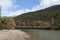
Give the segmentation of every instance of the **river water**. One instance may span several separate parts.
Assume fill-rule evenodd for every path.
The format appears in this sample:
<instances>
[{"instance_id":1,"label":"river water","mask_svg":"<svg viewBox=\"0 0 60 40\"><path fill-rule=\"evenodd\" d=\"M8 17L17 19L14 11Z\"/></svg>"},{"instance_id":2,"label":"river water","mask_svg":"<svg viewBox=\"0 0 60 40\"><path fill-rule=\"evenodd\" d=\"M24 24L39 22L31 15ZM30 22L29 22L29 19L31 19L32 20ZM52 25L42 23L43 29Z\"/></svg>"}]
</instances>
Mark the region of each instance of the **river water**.
<instances>
[{"instance_id":1,"label":"river water","mask_svg":"<svg viewBox=\"0 0 60 40\"><path fill-rule=\"evenodd\" d=\"M58 30L46 30L34 29L22 29L22 30L30 35L33 40L60 40L60 31Z\"/></svg>"}]
</instances>

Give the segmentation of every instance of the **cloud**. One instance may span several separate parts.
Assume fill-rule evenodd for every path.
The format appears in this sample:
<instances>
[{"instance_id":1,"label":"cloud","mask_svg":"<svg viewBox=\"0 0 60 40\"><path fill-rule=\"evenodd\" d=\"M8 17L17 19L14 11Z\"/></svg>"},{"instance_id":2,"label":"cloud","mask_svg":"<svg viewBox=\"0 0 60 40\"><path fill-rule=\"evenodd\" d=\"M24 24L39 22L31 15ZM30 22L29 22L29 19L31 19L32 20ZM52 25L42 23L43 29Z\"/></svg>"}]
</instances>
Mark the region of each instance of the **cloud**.
<instances>
[{"instance_id":1,"label":"cloud","mask_svg":"<svg viewBox=\"0 0 60 40\"><path fill-rule=\"evenodd\" d=\"M0 4L1 8L2 12L1 10L2 14L4 14L8 13L8 8L14 6L15 5L14 2L16 1L12 0L0 0Z\"/></svg>"},{"instance_id":2,"label":"cloud","mask_svg":"<svg viewBox=\"0 0 60 40\"><path fill-rule=\"evenodd\" d=\"M28 8L25 9L16 11L15 14L19 15L23 13L30 12L43 9L54 5L59 5L60 4L60 0L39 0L40 2L41 3L37 5L31 8L32 9L26 9Z\"/></svg>"},{"instance_id":3,"label":"cloud","mask_svg":"<svg viewBox=\"0 0 60 40\"><path fill-rule=\"evenodd\" d=\"M32 10L40 10L51 6L56 5L60 5L60 0L39 0L40 2L41 3L37 5L33 7L32 6Z\"/></svg>"},{"instance_id":4,"label":"cloud","mask_svg":"<svg viewBox=\"0 0 60 40\"><path fill-rule=\"evenodd\" d=\"M14 12L8 13L10 14L5 16L15 16L20 15L27 12L31 12L34 11L29 9L25 8L27 9L18 10Z\"/></svg>"},{"instance_id":5,"label":"cloud","mask_svg":"<svg viewBox=\"0 0 60 40\"><path fill-rule=\"evenodd\" d=\"M60 4L60 0L41 0L40 7L40 9L43 9L51 6Z\"/></svg>"},{"instance_id":6,"label":"cloud","mask_svg":"<svg viewBox=\"0 0 60 40\"><path fill-rule=\"evenodd\" d=\"M1 0L0 3L1 6L2 4L3 8L3 13L8 13L9 13L9 15L7 14L6 16L14 16L22 14L28 12L30 12L43 9L51 6L60 4L60 0L38 0L41 2L39 4L35 6L30 9L27 8L15 11L11 12L8 11L8 12L7 11L8 7L10 7L14 6L16 8L21 6L19 5L15 5L15 2L17 1L13 0Z\"/></svg>"},{"instance_id":7,"label":"cloud","mask_svg":"<svg viewBox=\"0 0 60 40\"><path fill-rule=\"evenodd\" d=\"M13 0L0 0L0 6L2 6L2 9L8 9L6 8L10 7L14 5L13 1L14 2Z\"/></svg>"},{"instance_id":8,"label":"cloud","mask_svg":"<svg viewBox=\"0 0 60 40\"><path fill-rule=\"evenodd\" d=\"M38 0L41 1L40 4L39 4L35 6L30 9L26 9L28 8L21 10L20 10L14 13L18 13L16 14L19 15L23 13L30 12L43 9L51 6L60 4L60 0Z\"/></svg>"}]
</instances>

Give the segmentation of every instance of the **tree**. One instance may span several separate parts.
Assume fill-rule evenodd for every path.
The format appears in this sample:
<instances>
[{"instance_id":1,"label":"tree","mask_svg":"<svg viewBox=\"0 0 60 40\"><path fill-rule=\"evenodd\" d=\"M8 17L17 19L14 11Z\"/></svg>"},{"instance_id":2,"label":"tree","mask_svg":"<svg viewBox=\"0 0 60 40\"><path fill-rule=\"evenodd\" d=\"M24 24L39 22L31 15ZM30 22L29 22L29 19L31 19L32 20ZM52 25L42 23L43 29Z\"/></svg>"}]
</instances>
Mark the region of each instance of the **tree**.
<instances>
[{"instance_id":1,"label":"tree","mask_svg":"<svg viewBox=\"0 0 60 40\"><path fill-rule=\"evenodd\" d=\"M0 24L0 28L3 28L1 29L5 28L10 29L14 29L15 27L15 22L13 18L11 17L2 17L2 20L0 20L1 21Z\"/></svg>"}]
</instances>

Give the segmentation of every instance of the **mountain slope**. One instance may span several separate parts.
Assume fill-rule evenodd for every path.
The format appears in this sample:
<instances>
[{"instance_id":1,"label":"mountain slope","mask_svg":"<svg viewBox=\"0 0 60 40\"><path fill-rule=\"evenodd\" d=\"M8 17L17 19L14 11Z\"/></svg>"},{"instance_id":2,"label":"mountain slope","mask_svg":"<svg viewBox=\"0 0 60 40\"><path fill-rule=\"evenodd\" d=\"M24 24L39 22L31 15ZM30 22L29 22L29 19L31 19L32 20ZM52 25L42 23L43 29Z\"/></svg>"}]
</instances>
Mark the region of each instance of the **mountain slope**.
<instances>
[{"instance_id":1,"label":"mountain slope","mask_svg":"<svg viewBox=\"0 0 60 40\"><path fill-rule=\"evenodd\" d=\"M33 12L25 13L16 17L16 19L24 19L22 20L28 19L30 19L33 20L31 19L36 20L40 20L41 18L45 18L51 16L55 16L53 15L59 14L60 16L60 5L56 5L42 10L40 10Z\"/></svg>"},{"instance_id":2,"label":"mountain slope","mask_svg":"<svg viewBox=\"0 0 60 40\"><path fill-rule=\"evenodd\" d=\"M16 17L15 16L15 20L29 20L27 19L32 20L40 20L46 22L50 22L50 25L56 26L60 27L60 5L54 5L56 6L52 6L48 8L41 10L40 10L33 12L25 13Z\"/></svg>"}]
</instances>

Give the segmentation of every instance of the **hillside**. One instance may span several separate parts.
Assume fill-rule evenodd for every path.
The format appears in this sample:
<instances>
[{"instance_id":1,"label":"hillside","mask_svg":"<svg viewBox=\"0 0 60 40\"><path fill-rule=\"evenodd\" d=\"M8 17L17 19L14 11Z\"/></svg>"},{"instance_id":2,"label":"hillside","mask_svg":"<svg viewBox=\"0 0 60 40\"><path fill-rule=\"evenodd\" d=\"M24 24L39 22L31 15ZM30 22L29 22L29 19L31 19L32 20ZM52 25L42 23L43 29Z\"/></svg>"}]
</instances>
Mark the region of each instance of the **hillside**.
<instances>
[{"instance_id":1,"label":"hillside","mask_svg":"<svg viewBox=\"0 0 60 40\"><path fill-rule=\"evenodd\" d=\"M21 15L15 17L15 20L40 20L44 22L48 22L47 23L49 22L51 26L58 26L56 27L60 28L60 5L54 5L56 6L52 6L45 9L36 11L34 12L25 13Z\"/></svg>"}]
</instances>

